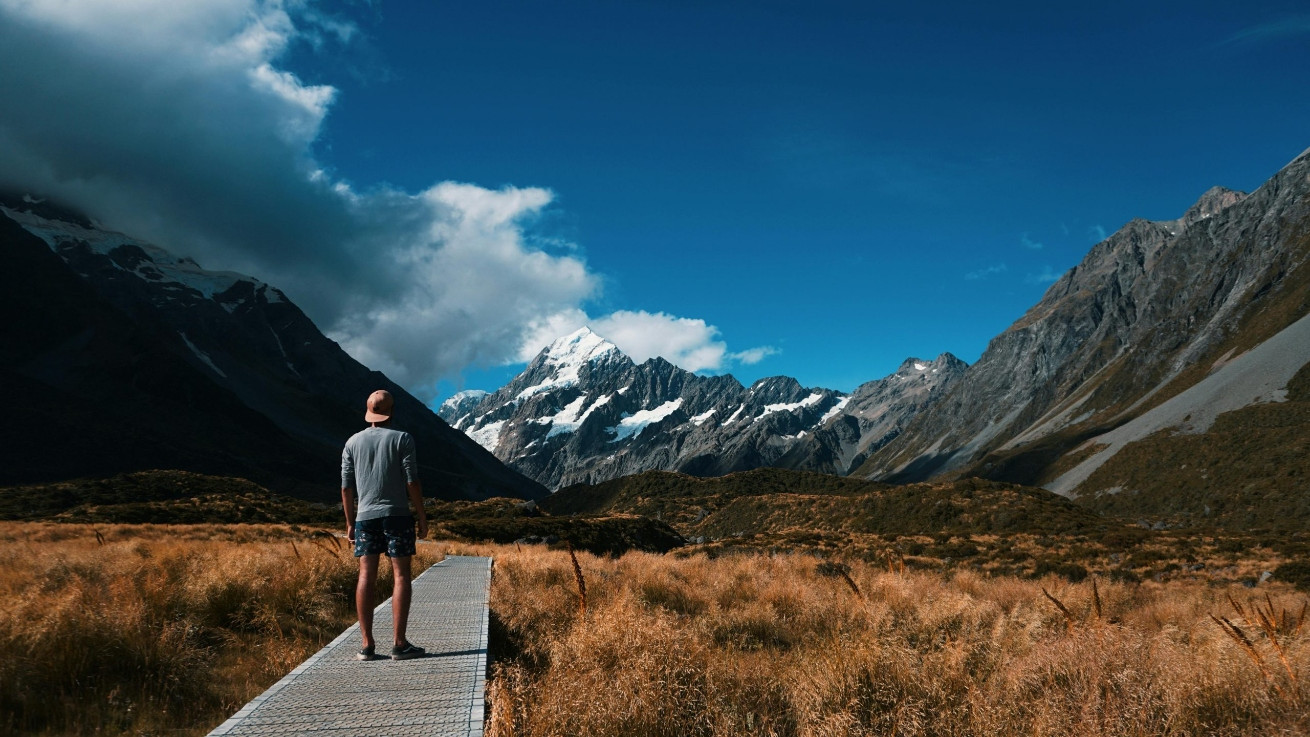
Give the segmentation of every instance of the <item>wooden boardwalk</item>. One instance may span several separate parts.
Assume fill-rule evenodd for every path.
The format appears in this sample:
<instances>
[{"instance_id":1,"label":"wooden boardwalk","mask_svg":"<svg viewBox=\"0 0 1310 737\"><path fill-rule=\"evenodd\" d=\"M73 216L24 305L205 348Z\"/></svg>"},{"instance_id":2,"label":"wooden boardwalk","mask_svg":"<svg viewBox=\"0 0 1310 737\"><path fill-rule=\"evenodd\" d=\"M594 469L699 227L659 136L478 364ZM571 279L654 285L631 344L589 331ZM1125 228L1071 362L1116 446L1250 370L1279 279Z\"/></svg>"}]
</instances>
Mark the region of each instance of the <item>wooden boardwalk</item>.
<instances>
[{"instance_id":1,"label":"wooden boardwalk","mask_svg":"<svg viewBox=\"0 0 1310 737\"><path fill-rule=\"evenodd\" d=\"M361 643L357 623L215 729L209 735L381 735L453 735L482 737L483 731L485 675L487 670L488 612L491 559L483 557L449 557L415 577L408 633L410 641L427 649L426 657L403 661L381 660L362 662L355 659ZM374 626L380 655L390 651L392 621L390 600L377 607Z\"/></svg>"}]
</instances>

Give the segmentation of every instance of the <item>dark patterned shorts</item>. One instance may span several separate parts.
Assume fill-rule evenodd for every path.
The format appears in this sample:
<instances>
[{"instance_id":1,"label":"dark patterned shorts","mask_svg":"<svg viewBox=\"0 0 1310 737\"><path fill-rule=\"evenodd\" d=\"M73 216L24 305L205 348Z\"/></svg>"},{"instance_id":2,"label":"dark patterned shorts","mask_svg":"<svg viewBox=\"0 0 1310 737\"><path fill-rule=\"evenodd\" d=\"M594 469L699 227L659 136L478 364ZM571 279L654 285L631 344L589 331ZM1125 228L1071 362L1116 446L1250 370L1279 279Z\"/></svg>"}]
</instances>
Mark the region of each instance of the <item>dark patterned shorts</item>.
<instances>
[{"instance_id":1,"label":"dark patterned shorts","mask_svg":"<svg viewBox=\"0 0 1310 737\"><path fill-rule=\"evenodd\" d=\"M355 525L355 542L354 553L355 557L385 553L391 558L414 556L416 551L415 517L408 515L358 520Z\"/></svg>"}]
</instances>

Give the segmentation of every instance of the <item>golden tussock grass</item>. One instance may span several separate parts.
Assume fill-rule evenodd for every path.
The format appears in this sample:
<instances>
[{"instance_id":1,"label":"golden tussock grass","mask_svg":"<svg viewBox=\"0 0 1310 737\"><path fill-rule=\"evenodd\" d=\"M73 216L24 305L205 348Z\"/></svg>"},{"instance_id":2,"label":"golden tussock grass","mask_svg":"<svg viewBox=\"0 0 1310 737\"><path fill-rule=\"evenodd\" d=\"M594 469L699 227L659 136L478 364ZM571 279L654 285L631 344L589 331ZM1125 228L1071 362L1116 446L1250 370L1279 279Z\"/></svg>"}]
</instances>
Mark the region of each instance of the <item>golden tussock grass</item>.
<instances>
[{"instance_id":1,"label":"golden tussock grass","mask_svg":"<svg viewBox=\"0 0 1310 737\"><path fill-rule=\"evenodd\" d=\"M353 595L358 566L344 541L321 532L279 525L100 526L0 523L0 542L8 552L8 563L0 573L0 700L0 734L205 734L354 622ZM435 546L424 545L415 564L415 574L439 558ZM383 564L378 601L390 595L389 565Z\"/></svg>"},{"instance_id":2,"label":"golden tussock grass","mask_svg":"<svg viewBox=\"0 0 1310 737\"><path fill-rule=\"evenodd\" d=\"M632 553L613 559L576 554L586 581L587 608L581 611L570 553L504 546L497 550L491 599L494 621L490 735L740 735L1221 735L1306 734L1310 729L1306 672L1310 662L1310 627L1302 626L1305 596L1282 587L1257 600L1252 589L1181 582L1133 584L987 577L973 572L907 572L876 563L834 564L806 556L679 557Z\"/></svg>"},{"instance_id":3,"label":"golden tussock grass","mask_svg":"<svg viewBox=\"0 0 1310 737\"><path fill-rule=\"evenodd\" d=\"M1278 583L1255 589L1196 581L1125 583L989 576L972 570L924 571L905 567L898 558L842 562L801 555L665 556L631 553L615 559L532 546L421 545L415 573L441 557L439 550L494 557L490 735L988 735L1268 735L1310 733L1307 678L1310 644L1306 597ZM355 621L351 598L357 565L342 543L319 531L276 525L92 526L0 523L10 563L0 575L0 648L0 734L203 734ZM390 593L385 564L377 600Z\"/></svg>"}]
</instances>

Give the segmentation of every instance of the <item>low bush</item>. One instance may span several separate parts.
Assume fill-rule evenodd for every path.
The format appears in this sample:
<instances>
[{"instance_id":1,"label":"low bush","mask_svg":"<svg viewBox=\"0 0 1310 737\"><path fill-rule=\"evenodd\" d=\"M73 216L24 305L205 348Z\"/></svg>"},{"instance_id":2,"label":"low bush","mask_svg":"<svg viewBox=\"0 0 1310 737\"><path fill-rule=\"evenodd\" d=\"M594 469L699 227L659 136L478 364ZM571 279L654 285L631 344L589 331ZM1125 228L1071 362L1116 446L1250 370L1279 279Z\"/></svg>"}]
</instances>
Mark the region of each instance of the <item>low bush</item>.
<instances>
[{"instance_id":1,"label":"low bush","mask_svg":"<svg viewBox=\"0 0 1310 737\"><path fill-rule=\"evenodd\" d=\"M1304 591L1310 591L1310 560L1296 560L1279 565L1273 572L1275 578L1288 583Z\"/></svg>"},{"instance_id":2,"label":"low bush","mask_svg":"<svg viewBox=\"0 0 1310 737\"><path fill-rule=\"evenodd\" d=\"M1089 573L1085 567L1079 564L1065 561L1046 558L1038 561L1031 577L1038 578L1049 575L1059 576L1073 583L1077 583L1086 579Z\"/></svg>"}]
</instances>

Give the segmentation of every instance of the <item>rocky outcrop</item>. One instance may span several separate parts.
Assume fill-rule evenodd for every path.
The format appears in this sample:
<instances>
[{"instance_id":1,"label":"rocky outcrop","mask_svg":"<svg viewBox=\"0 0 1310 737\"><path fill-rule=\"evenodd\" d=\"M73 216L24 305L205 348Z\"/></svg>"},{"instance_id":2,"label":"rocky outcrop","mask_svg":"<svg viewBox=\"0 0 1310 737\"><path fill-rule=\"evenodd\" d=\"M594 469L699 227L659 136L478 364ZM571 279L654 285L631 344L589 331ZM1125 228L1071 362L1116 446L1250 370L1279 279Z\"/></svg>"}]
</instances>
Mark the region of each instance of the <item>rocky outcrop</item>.
<instances>
[{"instance_id":1,"label":"rocky outcrop","mask_svg":"<svg viewBox=\"0 0 1310 737\"><path fill-rule=\"evenodd\" d=\"M896 375L864 386L850 397L833 390L803 387L790 377L768 377L744 388L733 376L698 376L657 357L637 365L612 344L585 328L546 347L508 386L473 402L467 394L455 395L441 407L440 414L516 469L552 488L579 483L592 483L649 470L671 470L705 477L766 466L836 470L894 433L964 366L948 354L931 363L910 359Z\"/></svg>"},{"instance_id":2,"label":"rocky outcrop","mask_svg":"<svg viewBox=\"0 0 1310 737\"><path fill-rule=\"evenodd\" d=\"M1097 447L1097 439L1201 381L1227 360L1266 341L1306 314L1307 255L1310 238L1310 156L1303 154L1250 196L1218 187L1209 191L1177 221L1134 220L1091 250L1082 262L1061 277L1029 312L991 342L982 356L949 391L857 469L858 476L908 481L967 473L1027 484L1050 484ZM1310 361L1310 343L1291 361Z\"/></svg>"}]
</instances>

